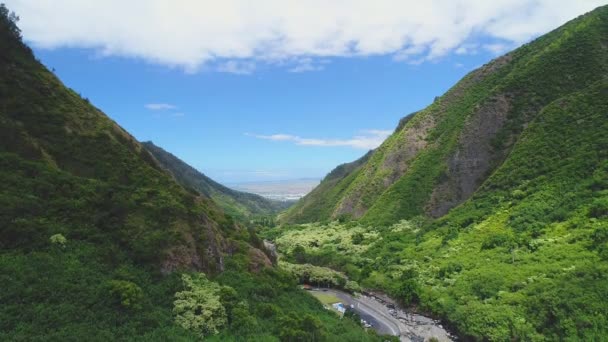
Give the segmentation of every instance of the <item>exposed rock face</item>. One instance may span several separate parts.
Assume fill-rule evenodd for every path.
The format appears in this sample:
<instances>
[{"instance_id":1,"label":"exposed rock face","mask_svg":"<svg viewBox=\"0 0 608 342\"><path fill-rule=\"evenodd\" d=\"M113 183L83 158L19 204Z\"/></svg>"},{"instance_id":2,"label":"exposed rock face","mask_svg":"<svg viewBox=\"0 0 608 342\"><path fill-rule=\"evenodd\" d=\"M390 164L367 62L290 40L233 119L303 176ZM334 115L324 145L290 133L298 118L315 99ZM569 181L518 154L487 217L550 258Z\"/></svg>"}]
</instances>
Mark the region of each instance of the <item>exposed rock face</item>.
<instances>
[{"instance_id":1,"label":"exposed rock face","mask_svg":"<svg viewBox=\"0 0 608 342\"><path fill-rule=\"evenodd\" d=\"M265 240L263 241L264 247L270 256L270 258L276 262L278 258L278 255L276 245L271 242L267 240Z\"/></svg>"},{"instance_id":2,"label":"exposed rock face","mask_svg":"<svg viewBox=\"0 0 608 342\"><path fill-rule=\"evenodd\" d=\"M382 169L386 170L387 175L384 179L383 185L387 187L391 185L401 177L407 171L409 162L418 155L419 152L427 146L426 139L429 133L436 123L433 116L427 115L414 125L406 128L398 139L395 147L387 152L382 165Z\"/></svg>"},{"instance_id":3,"label":"exposed rock face","mask_svg":"<svg viewBox=\"0 0 608 342\"><path fill-rule=\"evenodd\" d=\"M367 164L363 166L362 177L367 180L359 182L350 187L346 194L334 211L332 219L346 214L353 218L361 218L381 194L406 174L410 165L422 151L429 147L429 135L446 114L448 108L458 102L466 91L510 61L510 57L504 56L473 72L436 101L431 107L401 119L397 128L391 139L389 147L386 143L374 152L380 156L371 156L371 160L379 160L378 164L373 165ZM446 208L450 209L453 205L447 204ZM489 107L485 112L493 112Z\"/></svg>"},{"instance_id":4,"label":"exposed rock face","mask_svg":"<svg viewBox=\"0 0 608 342\"><path fill-rule=\"evenodd\" d=\"M447 170L445 176L432 193L431 198L427 207L427 212L434 217L442 216L455 206L467 199L481 184L493 166L504 157L504 151L496 150L490 144L506 121L508 113L511 107L508 96L502 94L492 97L469 117L458 142L458 148L450 156L447 161Z\"/></svg>"},{"instance_id":5,"label":"exposed rock face","mask_svg":"<svg viewBox=\"0 0 608 342\"><path fill-rule=\"evenodd\" d=\"M376 188L378 193L389 187L395 182L407 171L410 161L417 156L420 151L426 147L427 143L425 139L429 132L434 126L435 122L433 116L427 114L415 123L417 124L404 127L410 119L402 119L400 123L404 126L401 131L396 133L395 146L384 153L383 159L379 168L373 167L364 168L363 172L365 178L372 179L376 178L373 188ZM369 208L369 204L365 202L365 188L370 184L361 182L351 188L349 192L339 204L331 217L335 218L341 215L348 214L353 218L358 218L364 215ZM378 178L378 173L383 176Z\"/></svg>"},{"instance_id":6,"label":"exposed rock face","mask_svg":"<svg viewBox=\"0 0 608 342\"><path fill-rule=\"evenodd\" d=\"M256 273L263 269L263 268L272 267L273 265L271 261L266 254L262 251L256 248L250 248L248 254L250 260L249 267L249 271Z\"/></svg>"},{"instance_id":7,"label":"exposed rock face","mask_svg":"<svg viewBox=\"0 0 608 342\"><path fill-rule=\"evenodd\" d=\"M194 270L209 273L221 272L224 270L223 255L230 254L230 246L225 242L223 237L216 227L216 224L205 217L201 218L203 222L204 231L198 233L203 236L194 237L192 233L182 232L181 237L182 243L169 249L165 254L165 258L161 261L161 273L166 274L179 270Z\"/></svg>"}]
</instances>

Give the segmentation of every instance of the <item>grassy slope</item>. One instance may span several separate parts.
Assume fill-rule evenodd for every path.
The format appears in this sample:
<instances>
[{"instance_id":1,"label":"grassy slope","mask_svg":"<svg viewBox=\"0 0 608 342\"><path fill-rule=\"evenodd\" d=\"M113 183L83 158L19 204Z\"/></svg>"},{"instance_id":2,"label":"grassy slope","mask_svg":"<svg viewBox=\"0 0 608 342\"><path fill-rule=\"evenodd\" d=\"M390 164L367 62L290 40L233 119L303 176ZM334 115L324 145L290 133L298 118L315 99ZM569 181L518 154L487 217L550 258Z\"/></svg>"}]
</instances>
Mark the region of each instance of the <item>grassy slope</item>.
<instances>
[{"instance_id":1,"label":"grassy slope","mask_svg":"<svg viewBox=\"0 0 608 342\"><path fill-rule=\"evenodd\" d=\"M433 193L445 178L448 171L447 161L462 146L463 130L472 114L481 108L492 107L492 102L501 96L508 98L509 106L506 124L492 137L491 153L497 157L490 161L492 167L486 173L486 177L504 160L499 156L508 154L525 125L536 117L542 108L557 98L582 89L608 74L607 45L608 29L607 6L575 20L552 32L469 74L453 88L429 107L417 113L379 147L366 163L336 183L326 182L281 218L286 222L308 222L339 217L350 212L340 209L343 203L354 203L351 215L358 217L357 211L364 213L363 222L388 225L404 218L409 218L426 213ZM407 149L409 145L403 144L408 134L422 134L427 145L408 162L407 171L388 187L386 181L392 170L386 166L387 160L399 150ZM418 129L426 122L432 122L433 126L427 133ZM452 184L451 193L459 192ZM463 201L466 197L455 201L455 205Z\"/></svg>"},{"instance_id":2,"label":"grassy slope","mask_svg":"<svg viewBox=\"0 0 608 342\"><path fill-rule=\"evenodd\" d=\"M285 203L270 200L258 195L238 191L230 189L218 183L201 173L170 153L155 145L151 142L145 142L141 144L158 160L162 167L170 172L180 184L187 188L191 188L198 192L211 198L229 215L237 219L242 220L256 216L273 215L285 208Z\"/></svg>"},{"instance_id":3,"label":"grassy slope","mask_svg":"<svg viewBox=\"0 0 608 342\"><path fill-rule=\"evenodd\" d=\"M260 255L252 256L252 245L259 246L260 240L234 223L210 200L186 191L173 180L135 139L75 92L67 88L34 58L30 49L20 42L16 27L8 18L5 7L0 6L0 165L0 303L0 341L78 341L139 340L143 341L196 340L197 336L174 324L173 306L174 294L184 288L179 276L180 271L203 270L219 283L234 287L239 308L228 315L229 323L216 340L254 340L273 341L312 331L330 340L348 340L375 341L380 339L366 333L351 321L341 321L296 287L296 282L286 274L270 268L253 273L248 271L263 259ZM51 235L60 234L67 239L65 246L52 242ZM306 332L301 325L308 324Z\"/></svg>"}]
</instances>

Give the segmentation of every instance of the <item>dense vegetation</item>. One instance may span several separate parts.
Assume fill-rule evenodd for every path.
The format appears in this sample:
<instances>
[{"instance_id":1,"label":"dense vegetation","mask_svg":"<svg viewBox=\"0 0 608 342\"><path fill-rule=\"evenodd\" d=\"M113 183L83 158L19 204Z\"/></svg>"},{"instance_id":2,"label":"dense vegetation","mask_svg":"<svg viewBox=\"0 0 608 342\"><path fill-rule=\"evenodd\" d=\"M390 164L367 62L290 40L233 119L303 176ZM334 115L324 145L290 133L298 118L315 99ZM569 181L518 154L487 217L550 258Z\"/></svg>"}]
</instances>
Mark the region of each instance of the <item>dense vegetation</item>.
<instances>
[{"instance_id":1,"label":"dense vegetation","mask_svg":"<svg viewBox=\"0 0 608 342\"><path fill-rule=\"evenodd\" d=\"M527 126L536 119L545 107L560 98L585 89L608 75L608 7L603 7L576 19L548 34L472 72L427 108L411 115L402 121L395 133L370 155L354 163L347 173L341 173L339 178L327 177L320 186L280 217L283 222L300 223L337 219L360 219L369 224L389 225L403 219L407 219L420 215L439 217L468 199L507 158Z\"/></svg>"},{"instance_id":2,"label":"dense vegetation","mask_svg":"<svg viewBox=\"0 0 608 342\"><path fill-rule=\"evenodd\" d=\"M380 337L366 332L353 320L341 320L313 298L297 288L295 276L272 267L259 239L248 230L235 223L210 199L182 188L135 139L79 95L66 87L34 58L30 49L22 43L16 17L2 5L0 11L0 200L0 341L101 341L130 340L153 341L198 340L203 336L210 340L225 341L332 340L379 341Z\"/></svg>"},{"instance_id":3,"label":"dense vegetation","mask_svg":"<svg viewBox=\"0 0 608 342\"><path fill-rule=\"evenodd\" d=\"M280 252L291 262L330 267L343 272L363 287L383 290L405 304L444 319L466 339L501 341L513 340L532 341L600 341L608 339L608 116L608 7L602 7L499 59L468 76L446 95L402 124L402 128L362 164L332 186L314 193L282 217L286 221L326 221L264 230L263 235L275 241ZM460 190L457 170L478 171L450 154L458 150L461 157L472 151L465 148L471 132L486 136L493 152L477 148L478 164L490 165L470 195L456 200L450 186ZM392 174L385 161L395 148L408 149L406 133L426 134L425 147L409 160L406 172L385 190L381 176ZM348 202L348 189L355 189L367 208L358 220L336 209ZM487 126L487 122L474 121L475 111L495 113L486 120L505 120L492 134L471 128ZM424 117L437 114L429 131L415 130L416 125L425 125ZM431 206L451 203L449 213L434 215ZM316 203L329 200L335 206L328 211L314 210Z\"/></svg>"},{"instance_id":4,"label":"dense vegetation","mask_svg":"<svg viewBox=\"0 0 608 342\"><path fill-rule=\"evenodd\" d=\"M179 183L187 189L191 189L212 199L229 215L241 221L272 217L280 211L287 208L290 202L282 202L270 200L258 195L234 190L216 182L184 162L172 154L157 146L151 142L145 142L141 144L156 158L163 168L170 172Z\"/></svg>"}]
</instances>

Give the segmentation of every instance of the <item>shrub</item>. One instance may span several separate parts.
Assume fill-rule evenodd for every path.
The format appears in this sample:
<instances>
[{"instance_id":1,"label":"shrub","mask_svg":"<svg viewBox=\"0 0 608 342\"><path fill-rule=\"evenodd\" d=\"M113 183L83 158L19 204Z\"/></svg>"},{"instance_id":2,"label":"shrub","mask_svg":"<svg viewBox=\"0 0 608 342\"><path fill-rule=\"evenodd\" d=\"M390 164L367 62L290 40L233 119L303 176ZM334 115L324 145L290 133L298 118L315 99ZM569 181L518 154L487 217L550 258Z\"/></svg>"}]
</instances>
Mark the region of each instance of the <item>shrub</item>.
<instances>
[{"instance_id":1,"label":"shrub","mask_svg":"<svg viewBox=\"0 0 608 342\"><path fill-rule=\"evenodd\" d=\"M61 234L55 234L50 237L50 242L54 245L60 246L60 247L64 248L67 242L67 239Z\"/></svg>"}]
</instances>

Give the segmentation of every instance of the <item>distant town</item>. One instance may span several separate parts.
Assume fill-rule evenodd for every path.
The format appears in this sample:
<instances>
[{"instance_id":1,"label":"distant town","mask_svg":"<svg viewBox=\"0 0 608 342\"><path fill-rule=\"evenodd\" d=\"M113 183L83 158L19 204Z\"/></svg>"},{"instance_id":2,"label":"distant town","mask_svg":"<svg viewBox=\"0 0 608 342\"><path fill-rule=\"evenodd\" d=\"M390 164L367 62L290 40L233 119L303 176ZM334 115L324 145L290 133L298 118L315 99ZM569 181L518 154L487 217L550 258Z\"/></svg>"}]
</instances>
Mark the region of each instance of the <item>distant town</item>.
<instances>
[{"instance_id":1,"label":"distant town","mask_svg":"<svg viewBox=\"0 0 608 342\"><path fill-rule=\"evenodd\" d=\"M320 180L318 179L297 179L293 180L270 181L254 182L250 182L231 184L228 186L236 190L257 194L270 199L282 201L295 201L303 197L319 184Z\"/></svg>"}]
</instances>

